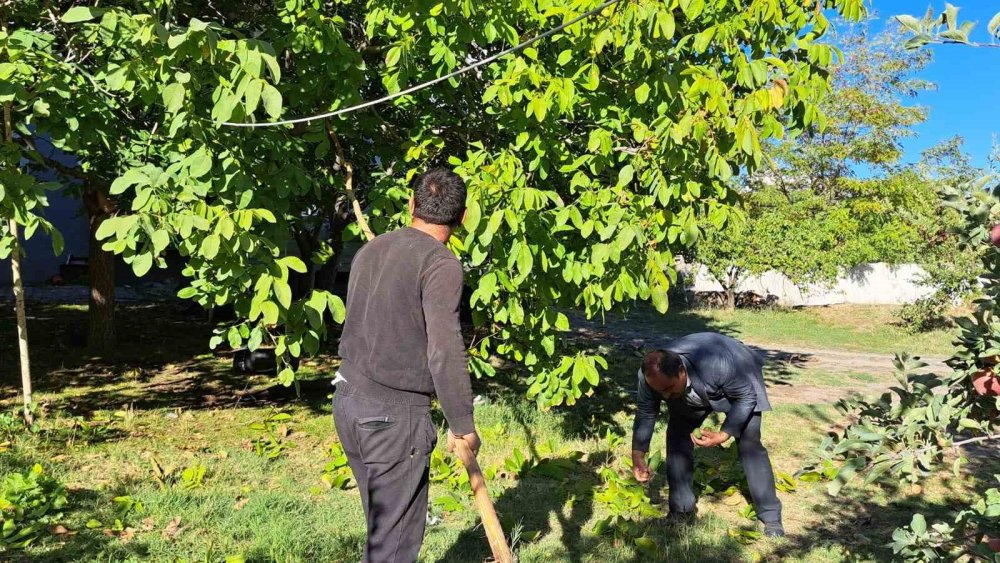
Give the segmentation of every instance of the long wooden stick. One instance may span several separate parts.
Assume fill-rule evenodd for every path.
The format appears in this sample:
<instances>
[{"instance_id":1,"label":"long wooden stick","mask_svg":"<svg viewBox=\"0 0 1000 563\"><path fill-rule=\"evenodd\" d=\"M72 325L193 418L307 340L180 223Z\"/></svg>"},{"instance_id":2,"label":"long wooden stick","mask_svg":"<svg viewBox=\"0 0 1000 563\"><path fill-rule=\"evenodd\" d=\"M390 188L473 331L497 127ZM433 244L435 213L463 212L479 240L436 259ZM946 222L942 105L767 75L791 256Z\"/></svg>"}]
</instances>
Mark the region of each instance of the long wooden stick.
<instances>
[{"instance_id":1,"label":"long wooden stick","mask_svg":"<svg viewBox=\"0 0 1000 563\"><path fill-rule=\"evenodd\" d=\"M487 489L485 479L475 456L469 447L468 443L461 439L455 439L455 452L465 466L473 492L476 505L482 521L495 561L499 563L513 563L513 556L507 544L504 532L498 519Z\"/></svg>"}]
</instances>

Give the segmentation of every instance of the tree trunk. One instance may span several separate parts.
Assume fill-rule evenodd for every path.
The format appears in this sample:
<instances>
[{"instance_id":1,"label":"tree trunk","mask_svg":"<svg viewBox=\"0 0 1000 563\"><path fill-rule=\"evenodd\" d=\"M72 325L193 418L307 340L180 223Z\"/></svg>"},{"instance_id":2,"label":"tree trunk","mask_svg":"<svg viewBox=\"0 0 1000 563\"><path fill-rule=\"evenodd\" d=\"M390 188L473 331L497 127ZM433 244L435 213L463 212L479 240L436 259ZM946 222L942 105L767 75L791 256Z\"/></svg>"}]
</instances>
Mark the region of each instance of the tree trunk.
<instances>
[{"instance_id":1,"label":"tree trunk","mask_svg":"<svg viewBox=\"0 0 1000 563\"><path fill-rule=\"evenodd\" d=\"M102 248L102 242L96 239L96 234L104 220L110 217L114 210L113 204L97 189L89 188L85 194L84 199L90 218L89 256L88 260L90 289L89 312L88 347L93 354L108 355L113 352L117 343L115 321L115 261L113 253Z\"/></svg>"},{"instance_id":2,"label":"tree trunk","mask_svg":"<svg viewBox=\"0 0 1000 563\"><path fill-rule=\"evenodd\" d=\"M734 270L730 270L727 276L726 287L724 288L726 293L726 310L734 310L736 307L736 292L739 281L739 276Z\"/></svg>"},{"instance_id":3,"label":"tree trunk","mask_svg":"<svg viewBox=\"0 0 1000 563\"><path fill-rule=\"evenodd\" d=\"M9 222L10 231L15 240L10 258L11 258L13 289L15 297L15 301L21 373L24 404L24 416L27 423L31 423L32 384L30 371L29 350L26 319L23 284L20 271L20 253L18 237L18 225L12 218Z\"/></svg>"},{"instance_id":4,"label":"tree trunk","mask_svg":"<svg viewBox=\"0 0 1000 563\"><path fill-rule=\"evenodd\" d=\"M11 217L8 226L13 240L12 251L10 257L11 261L13 290L15 298L15 304L22 386L24 405L24 418L29 425L32 421L32 415L30 407L32 400L32 385L30 367L29 345L27 332L23 282L21 277L20 246L17 222ZM12 143L11 103L7 101L4 105L4 119L5 139L7 143Z\"/></svg>"}]
</instances>

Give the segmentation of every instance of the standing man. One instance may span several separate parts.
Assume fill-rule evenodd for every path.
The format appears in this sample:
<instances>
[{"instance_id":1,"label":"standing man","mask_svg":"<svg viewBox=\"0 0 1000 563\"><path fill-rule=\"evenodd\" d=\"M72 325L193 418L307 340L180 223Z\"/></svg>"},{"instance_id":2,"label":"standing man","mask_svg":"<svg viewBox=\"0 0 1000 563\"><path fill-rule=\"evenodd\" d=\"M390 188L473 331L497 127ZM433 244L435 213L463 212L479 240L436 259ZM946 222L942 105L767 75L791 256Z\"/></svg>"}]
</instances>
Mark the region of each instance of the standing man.
<instances>
[{"instance_id":1,"label":"standing man","mask_svg":"<svg viewBox=\"0 0 1000 563\"><path fill-rule=\"evenodd\" d=\"M697 333L673 340L664 350L657 350L646 355L638 374L637 409L633 428L632 457L635 477L641 482L648 482L653 475L645 461L661 402L666 401L669 414L667 433L667 461L670 519L676 521L694 516L696 500L693 490L694 446L716 447L734 438L758 517L765 524L765 536L784 537L781 515L781 504L776 494L774 476L768 454L761 441L761 424L762 412L771 410L763 378L763 359L739 341L717 333ZM712 411L725 413L726 417L720 431L703 431L700 439L692 434Z\"/></svg>"},{"instance_id":2,"label":"standing man","mask_svg":"<svg viewBox=\"0 0 1000 563\"><path fill-rule=\"evenodd\" d=\"M438 434L430 416L431 396L437 394L449 426L448 444L451 451L455 440L465 440L474 453L480 445L473 418L473 404L464 343L460 332L459 313L464 269L445 244L465 216L466 186L461 178L448 170L431 170L412 181L413 195L409 205L413 225L380 236L364 245L353 260L347 298L347 313L339 350L342 362L335 384L334 415L336 428L359 488L367 524L367 539L362 560L367 563L413 563L422 546L428 500L429 461Z\"/></svg>"}]
</instances>

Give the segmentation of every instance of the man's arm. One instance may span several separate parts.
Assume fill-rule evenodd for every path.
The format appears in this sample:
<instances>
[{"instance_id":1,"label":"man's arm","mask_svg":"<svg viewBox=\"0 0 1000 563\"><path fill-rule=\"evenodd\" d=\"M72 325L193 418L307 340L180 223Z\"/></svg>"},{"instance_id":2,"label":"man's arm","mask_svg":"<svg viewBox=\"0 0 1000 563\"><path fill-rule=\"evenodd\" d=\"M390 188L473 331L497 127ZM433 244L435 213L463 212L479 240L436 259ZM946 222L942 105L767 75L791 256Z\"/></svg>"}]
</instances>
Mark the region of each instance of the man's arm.
<instances>
[{"instance_id":1,"label":"man's arm","mask_svg":"<svg viewBox=\"0 0 1000 563\"><path fill-rule=\"evenodd\" d=\"M432 376L436 393L452 433L461 436L475 433L471 387L466 352L460 329L459 308L461 299L463 274L460 264L455 260L442 259L431 266L425 275L422 287L422 304L426 326L428 366Z\"/></svg>"},{"instance_id":2,"label":"man's arm","mask_svg":"<svg viewBox=\"0 0 1000 563\"><path fill-rule=\"evenodd\" d=\"M756 392L750 382L748 373L739 372L724 378L721 387L725 397L731 402L731 408L720 430L733 438L739 438L743 430L754 413L757 402Z\"/></svg>"},{"instance_id":3,"label":"man's arm","mask_svg":"<svg viewBox=\"0 0 1000 563\"><path fill-rule=\"evenodd\" d=\"M662 400L661 396L648 386L640 368L638 373L637 392L637 407L633 427L632 448L633 452L648 452L655 426L656 419L659 413Z\"/></svg>"}]
</instances>

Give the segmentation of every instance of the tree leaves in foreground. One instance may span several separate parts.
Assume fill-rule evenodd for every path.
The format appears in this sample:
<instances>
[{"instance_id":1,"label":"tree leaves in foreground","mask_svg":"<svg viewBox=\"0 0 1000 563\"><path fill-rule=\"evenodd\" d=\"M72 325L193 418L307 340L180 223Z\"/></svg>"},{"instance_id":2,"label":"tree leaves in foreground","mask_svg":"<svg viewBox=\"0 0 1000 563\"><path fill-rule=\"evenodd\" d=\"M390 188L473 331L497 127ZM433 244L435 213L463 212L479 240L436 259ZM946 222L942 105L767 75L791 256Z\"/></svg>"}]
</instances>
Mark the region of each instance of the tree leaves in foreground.
<instances>
[{"instance_id":1,"label":"tree leaves in foreground","mask_svg":"<svg viewBox=\"0 0 1000 563\"><path fill-rule=\"evenodd\" d=\"M1000 430L995 423L1000 405L1000 383L996 373L1000 349L1000 248L989 240L993 226L1000 221L1000 188L992 188L993 176L975 185L949 190L943 195L964 220L961 232L963 244L984 247L981 255L984 296L975 302L976 310L970 317L956 319L961 329L955 353L946 363L955 371L942 375L924 372L925 364L905 354L897 357L898 384L876 400L859 399L845 402L840 407L856 421L824 442L820 460L800 476L807 480L829 479L829 492L835 496L848 486L878 485L887 488L918 484L924 479L951 469L957 478L969 478L965 450L959 449L1000 438ZM903 559L915 561L957 560L967 556L993 556L996 538L1000 538L1000 496L993 487L969 507L958 511L952 523L938 523L928 528L924 515L916 514L910 526L895 531L892 548ZM982 189L989 181L991 190Z\"/></svg>"}]
</instances>

